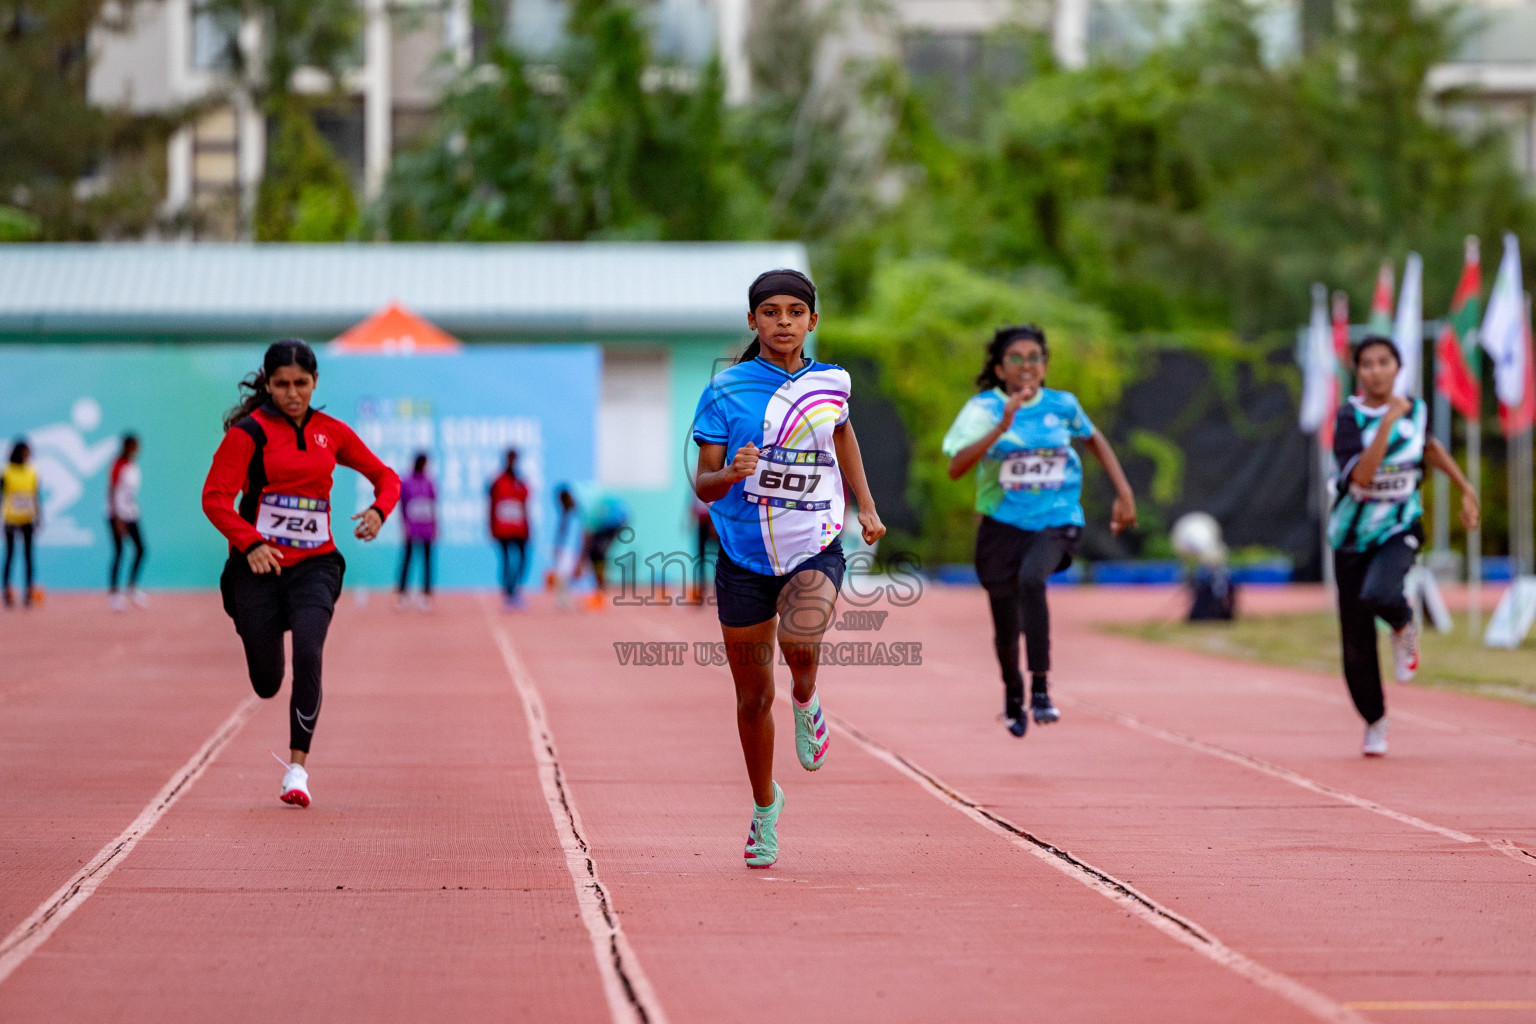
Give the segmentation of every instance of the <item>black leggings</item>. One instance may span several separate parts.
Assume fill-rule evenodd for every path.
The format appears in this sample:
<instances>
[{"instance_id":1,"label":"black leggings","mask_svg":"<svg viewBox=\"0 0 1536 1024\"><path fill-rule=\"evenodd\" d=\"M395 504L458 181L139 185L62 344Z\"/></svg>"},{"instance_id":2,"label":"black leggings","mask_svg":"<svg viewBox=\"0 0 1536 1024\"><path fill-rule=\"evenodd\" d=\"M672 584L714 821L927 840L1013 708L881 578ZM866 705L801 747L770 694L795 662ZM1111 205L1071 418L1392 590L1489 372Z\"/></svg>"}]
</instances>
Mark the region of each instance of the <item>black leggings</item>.
<instances>
[{"instance_id":1,"label":"black leggings","mask_svg":"<svg viewBox=\"0 0 1536 1024\"><path fill-rule=\"evenodd\" d=\"M115 528L110 530L113 543L113 554L109 571L109 593L117 593L119 574L125 537L133 542L135 551L128 575L128 586L132 588L136 587L145 553L145 549L138 521L123 521L123 533L119 534Z\"/></svg>"},{"instance_id":2,"label":"black leggings","mask_svg":"<svg viewBox=\"0 0 1536 1024\"><path fill-rule=\"evenodd\" d=\"M994 643L1005 689L1005 714L1016 717L1023 712L1024 687L1019 665L1019 635L1024 633L1027 665L1031 674L1043 677L1050 669L1050 621L1046 594L1047 578L1068 565L1079 535L1078 528L1067 527L1025 532L984 516L978 533L976 555L977 573L988 594L994 630Z\"/></svg>"},{"instance_id":3,"label":"black leggings","mask_svg":"<svg viewBox=\"0 0 1536 1024\"><path fill-rule=\"evenodd\" d=\"M1404 592L1404 581L1417 556L1422 541L1415 532L1396 536L1379 545L1362 552L1338 551L1334 553L1344 674L1354 705L1368 724L1377 722L1385 713L1375 620L1379 617L1395 630L1409 624L1413 615Z\"/></svg>"},{"instance_id":4,"label":"black leggings","mask_svg":"<svg viewBox=\"0 0 1536 1024\"><path fill-rule=\"evenodd\" d=\"M432 592L432 541L408 539L404 542L398 588L398 593L405 594L414 547L420 546L422 550L422 561L423 593L429 596Z\"/></svg>"},{"instance_id":5,"label":"black leggings","mask_svg":"<svg viewBox=\"0 0 1536 1024\"><path fill-rule=\"evenodd\" d=\"M26 589L29 595L33 585L33 549L32 544L34 524L5 524L4 531L6 545L4 561L3 585L8 589L10 585L14 546L17 535L21 536L24 561L24 580Z\"/></svg>"},{"instance_id":6,"label":"black leggings","mask_svg":"<svg viewBox=\"0 0 1536 1024\"><path fill-rule=\"evenodd\" d=\"M290 699L290 749L308 752L322 701L321 684L323 649L346 566L338 552L306 559L277 573L254 574L244 554L232 553L220 581L226 611L234 621L243 644L251 683L257 695L266 700L278 694L284 674L283 632L292 632L293 676Z\"/></svg>"}]
</instances>

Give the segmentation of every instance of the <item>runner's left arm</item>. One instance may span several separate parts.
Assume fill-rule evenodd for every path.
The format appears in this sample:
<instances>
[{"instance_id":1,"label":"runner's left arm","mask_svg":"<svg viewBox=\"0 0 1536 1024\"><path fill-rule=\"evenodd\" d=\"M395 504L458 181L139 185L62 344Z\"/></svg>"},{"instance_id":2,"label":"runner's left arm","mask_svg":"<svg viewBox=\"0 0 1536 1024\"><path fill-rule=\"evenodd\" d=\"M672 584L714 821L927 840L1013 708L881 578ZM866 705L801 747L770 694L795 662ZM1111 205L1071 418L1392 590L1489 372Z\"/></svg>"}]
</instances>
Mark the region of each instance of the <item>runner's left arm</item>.
<instances>
[{"instance_id":1,"label":"runner's left arm","mask_svg":"<svg viewBox=\"0 0 1536 1024\"><path fill-rule=\"evenodd\" d=\"M398 475L378 458L351 429L343 424L338 424L339 442L337 448L337 463L353 469L365 476L373 485L375 501L369 508L351 518L362 520L354 532L362 540L372 540L399 500L401 485Z\"/></svg>"},{"instance_id":2,"label":"runner's left arm","mask_svg":"<svg viewBox=\"0 0 1536 1024\"><path fill-rule=\"evenodd\" d=\"M1478 499L1473 486L1454 459L1437 439L1431 438L1426 445L1425 454L1425 462L1433 468L1445 472L1462 491L1462 505L1460 517L1464 527L1469 530L1476 528L1480 520L1480 509Z\"/></svg>"},{"instance_id":3,"label":"runner's left arm","mask_svg":"<svg viewBox=\"0 0 1536 1024\"><path fill-rule=\"evenodd\" d=\"M1138 522L1134 494L1119 462L1110 444L1101 431L1095 429L1085 443L1087 448L1103 466L1117 492L1111 514L1111 529L1114 534L1118 534L1128 527L1134 527Z\"/></svg>"},{"instance_id":4,"label":"runner's left arm","mask_svg":"<svg viewBox=\"0 0 1536 1024\"><path fill-rule=\"evenodd\" d=\"M850 420L845 419L834 427L833 437L838 465L853 494L859 510L858 517L865 543L874 545L887 531L876 510L873 497L869 489L862 461L861 451Z\"/></svg>"}]
</instances>

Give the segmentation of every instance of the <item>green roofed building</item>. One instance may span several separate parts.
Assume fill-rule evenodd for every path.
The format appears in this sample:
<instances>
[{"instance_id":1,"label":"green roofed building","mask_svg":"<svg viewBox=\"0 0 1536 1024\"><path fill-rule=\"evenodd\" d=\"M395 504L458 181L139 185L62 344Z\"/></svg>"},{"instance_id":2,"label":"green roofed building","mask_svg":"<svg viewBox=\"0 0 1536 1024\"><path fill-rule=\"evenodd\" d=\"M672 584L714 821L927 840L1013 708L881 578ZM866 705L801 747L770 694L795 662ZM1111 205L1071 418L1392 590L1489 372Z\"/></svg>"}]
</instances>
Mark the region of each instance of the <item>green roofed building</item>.
<instances>
[{"instance_id":1,"label":"green roofed building","mask_svg":"<svg viewBox=\"0 0 1536 1024\"><path fill-rule=\"evenodd\" d=\"M256 368L266 343L293 335L317 344L322 373L316 401L355 425L399 469L419 447L434 456L446 533L438 580L445 585L490 585L495 579L482 528L483 489L506 447L529 447L530 468L547 499L561 480L596 480L629 504L642 584L647 556L692 550L689 428L698 396L716 365L745 346L746 287L759 272L776 267L809 268L804 248L794 243L573 243L454 245L0 245L0 446L26 433L47 465L40 565L45 586L101 586L109 546L102 514L106 476L119 432L134 429L143 439L145 524L152 552L145 571L147 585L213 585L222 541L201 516L197 490L220 433L219 414L235 401L238 377ZM459 355L340 355L322 345L390 303L398 303L465 343ZM358 583L385 585L393 572L395 532L390 523L386 545L346 548ZM552 539L553 514L541 505L543 535L535 538L542 566Z\"/></svg>"}]
</instances>

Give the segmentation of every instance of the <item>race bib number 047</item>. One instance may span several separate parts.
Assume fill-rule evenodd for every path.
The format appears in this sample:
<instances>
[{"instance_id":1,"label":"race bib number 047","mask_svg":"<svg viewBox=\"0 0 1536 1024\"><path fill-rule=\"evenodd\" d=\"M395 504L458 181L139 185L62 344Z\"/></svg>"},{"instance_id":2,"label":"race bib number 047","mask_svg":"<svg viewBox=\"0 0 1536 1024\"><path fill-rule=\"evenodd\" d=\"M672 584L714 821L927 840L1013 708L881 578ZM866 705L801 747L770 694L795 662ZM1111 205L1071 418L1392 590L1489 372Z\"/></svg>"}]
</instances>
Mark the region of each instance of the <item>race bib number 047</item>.
<instances>
[{"instance_id":1,"label":"race bib number 047","mask_svg":"<svg viewBox=\"0 0 1536 1024\"><path fill-rule=\"evenodd\" d=\"M751 503L792 510L819 511L830 509L835 489L841 486L833 454L819 450L802 450L770 446L760 452L757 472L744 483L744 499Z\"/></svg>"},{"instance_id":2,"label":"race bib number 047","mask_svg":"<svg viewBox=\"0 0 1536 1024\"><path fill-rule=\"evenodd\" d=\"M307 549L319 547L330 540L329 525L329 504L327 500L287 495L263 494L259 505L256 526L264 538L278 545Z\"/></svg>"},{"instance_id":3,"label":"race bib number 047","mask_svg":"<svg viewBox=\"0 0 1536 1024\"><path fill-rule=\"evenodd\" d=\"M1006 490L1035 489L1059 489L1066 483L1068 456L1066 450L1057 448L1019 451L1007 454L1002 460L999 477L1002 488Z\"/></svg>"}]
</instances>

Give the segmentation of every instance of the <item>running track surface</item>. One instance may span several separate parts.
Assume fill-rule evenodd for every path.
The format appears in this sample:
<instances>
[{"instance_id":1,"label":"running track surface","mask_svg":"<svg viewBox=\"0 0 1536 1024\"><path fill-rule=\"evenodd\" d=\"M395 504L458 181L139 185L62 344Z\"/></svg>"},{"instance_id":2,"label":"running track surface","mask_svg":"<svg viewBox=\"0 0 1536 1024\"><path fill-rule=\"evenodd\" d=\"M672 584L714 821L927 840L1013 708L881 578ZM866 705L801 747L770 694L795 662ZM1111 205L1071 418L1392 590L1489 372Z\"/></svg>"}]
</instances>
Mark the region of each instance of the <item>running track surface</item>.
<instances>
[{"instance_id":1,"label":"running track surface","mask_svg":"<svg viewBox=\"0 0 1536 1024\"><path fill-rule=\"evenodd\" d=\"M839 724L823 771L800 770L781 686L777 775L787 793L778 866L751 872L740 863L749 807L725 668L620 666L614 642L717 640L712 610L671 607L501 614L487 596L447 595L430 616L344 599L327 650L325 703L311 764L315 804L302 811L276 801L287 697L251 707L236 638L214 594L159 595L150 610L112 616L95 596L57 596L44 610L0 616L0 936L0 1021L757 1021L1536 1021L1536 709L1409 687L1391 690L1391 756L1372 762L1357 755L1361 728L1338 680L1160 648L1095 632L1095 619L1169 616L1179 599L1168 591L1054 590L1056 689L1064 720L1018 741L1004 732L984 602L978 590L937 588L890 614L878 632L836 632L829 639L922 643L922 666L823 668L822 702ZM1249 606L1322 607L1319 589L1253 594ZM156 794L187 772L203 749L205 765L156 819ZM103 868L99 859L149 809L150 826Z\"/></svg>"}]
</instances>

